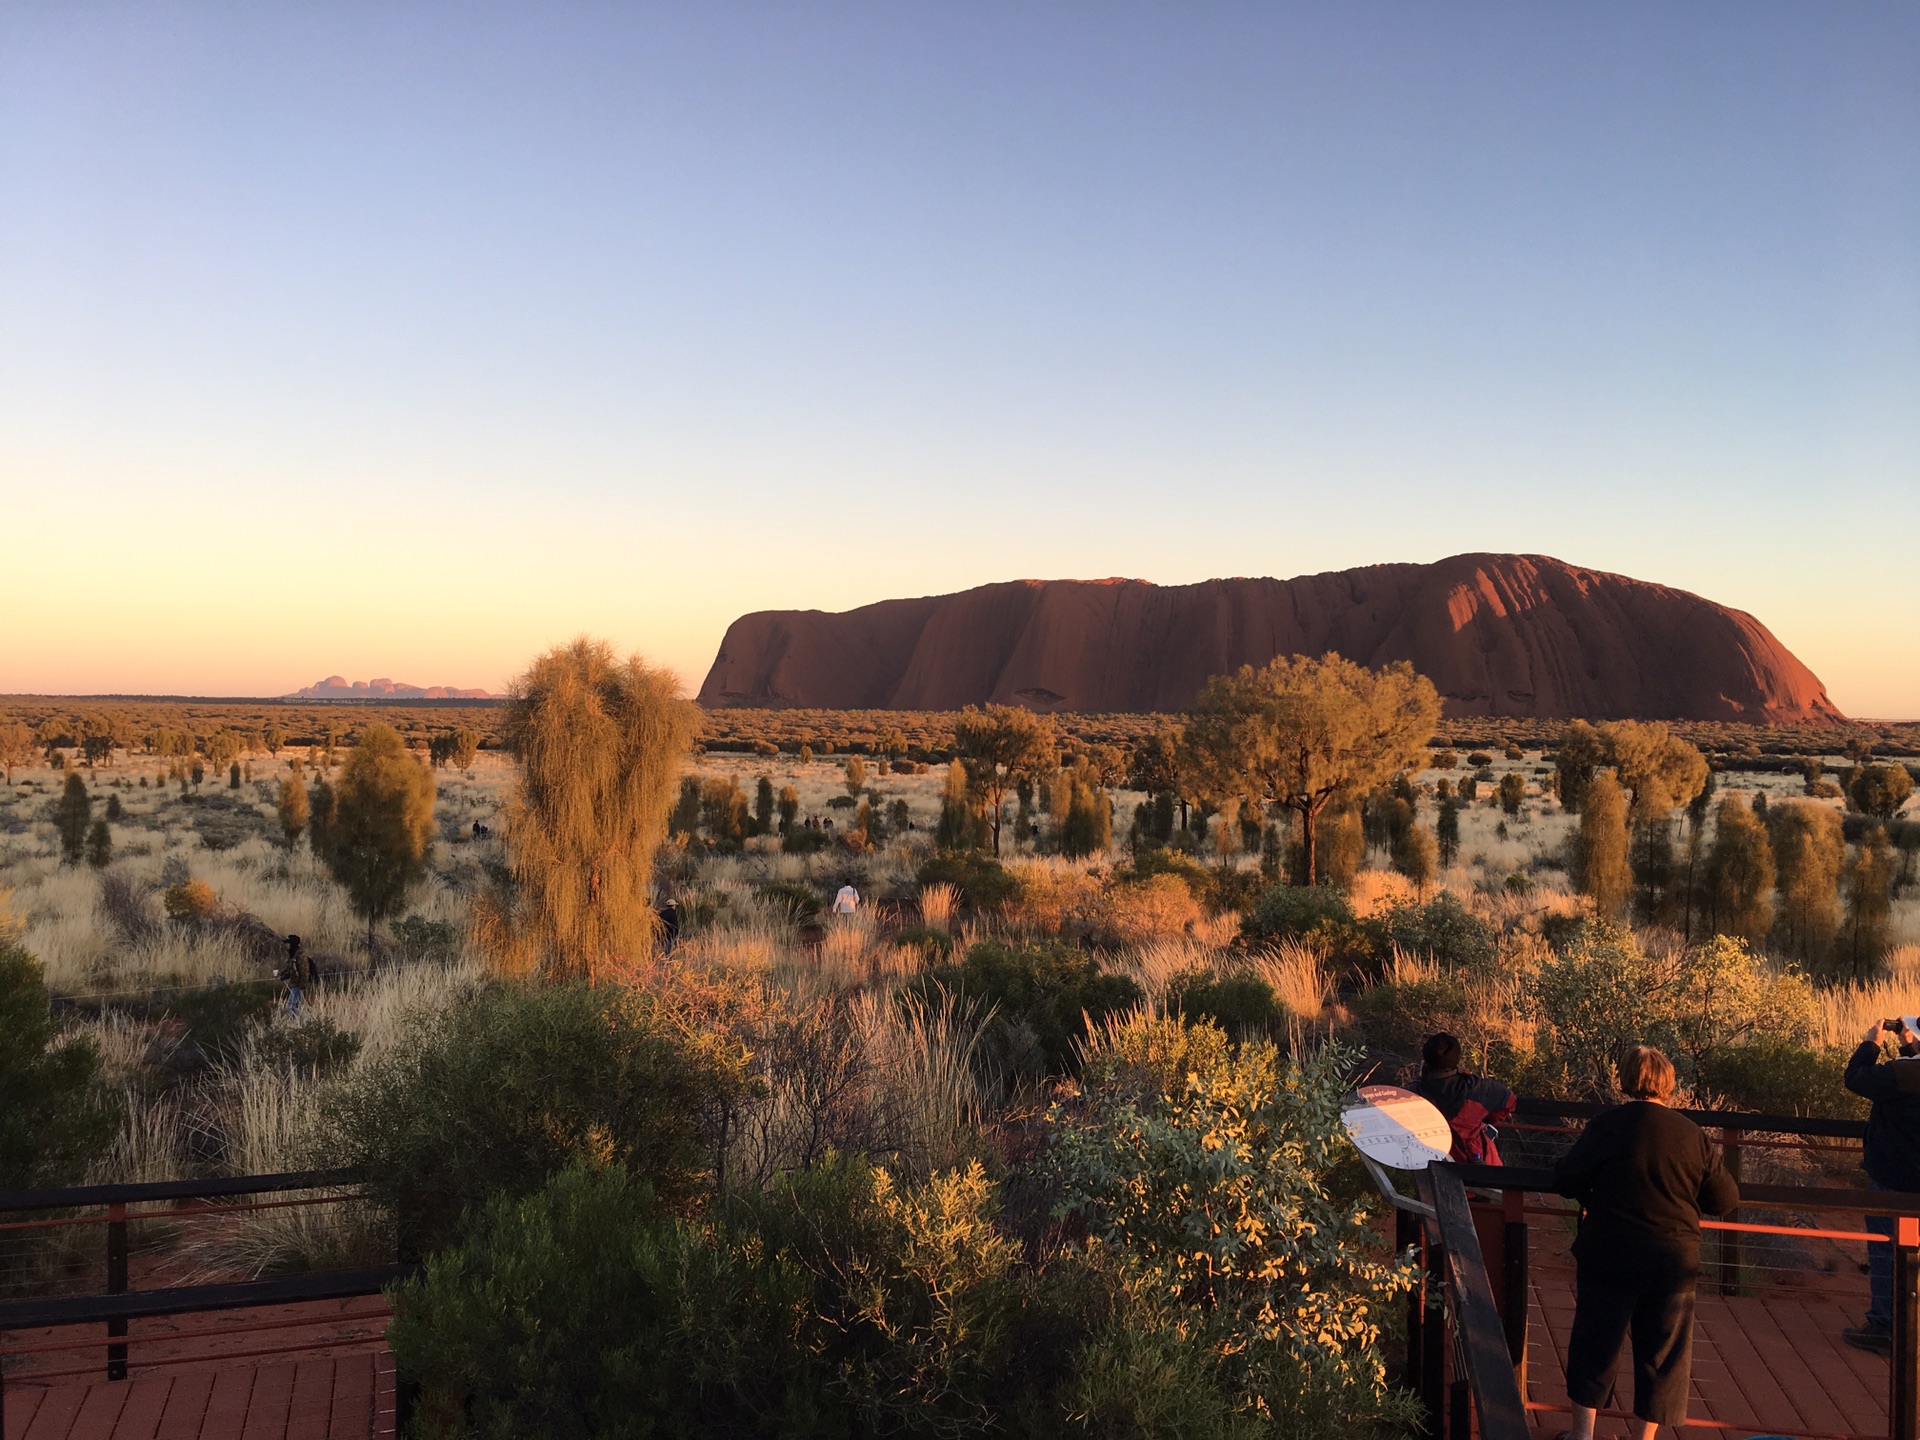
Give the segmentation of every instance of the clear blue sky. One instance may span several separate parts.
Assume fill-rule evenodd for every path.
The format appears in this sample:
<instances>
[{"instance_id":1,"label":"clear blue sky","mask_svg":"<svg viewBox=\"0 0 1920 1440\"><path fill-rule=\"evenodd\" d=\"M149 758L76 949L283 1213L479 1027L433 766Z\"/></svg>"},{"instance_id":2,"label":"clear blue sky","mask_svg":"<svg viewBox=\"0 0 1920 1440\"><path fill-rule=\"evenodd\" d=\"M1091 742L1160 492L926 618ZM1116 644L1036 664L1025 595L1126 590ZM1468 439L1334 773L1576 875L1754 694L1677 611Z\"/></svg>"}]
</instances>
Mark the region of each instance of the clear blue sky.
<instances>
[{"instance_id":1,"label":"clear blue sky","mask_svg":"<svg viewBox=\"0 0 1920 1440\"><path fill-rule=\"evenodd\" d=\"M166 4L0 6L0 603L0 690L280 692L330 672L498 687L538 648L584 630L651 654L697 685L728 620L750 608L847 606L1019 576L1291 574L1479 549L1536 551L1689 588L1757 613L1856 714L1920 716L1920 8L1912 4L1303 5L1261 4Z\"/></svg>"}]
</instances>

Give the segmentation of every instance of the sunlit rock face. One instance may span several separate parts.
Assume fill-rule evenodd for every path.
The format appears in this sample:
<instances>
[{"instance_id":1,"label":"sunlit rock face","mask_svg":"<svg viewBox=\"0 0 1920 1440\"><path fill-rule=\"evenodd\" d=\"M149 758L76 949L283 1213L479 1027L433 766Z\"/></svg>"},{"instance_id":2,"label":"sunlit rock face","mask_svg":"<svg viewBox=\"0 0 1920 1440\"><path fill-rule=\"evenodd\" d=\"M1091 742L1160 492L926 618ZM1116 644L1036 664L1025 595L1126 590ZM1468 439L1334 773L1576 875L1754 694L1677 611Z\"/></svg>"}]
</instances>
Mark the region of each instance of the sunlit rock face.
<instances>
[{"instance_id":1,"label":"sunlit rock face","mask_svg":"<svg viewBox=\"0 0 1920 1440\"><path fill-rule=\"evenodd\" d=\"M1188 707L1209 676L1281 655L1337 653L1372 666L1405 659L1436 683L1451 715L1674 719L1823 725L1843 719L1818 678L1753 617L1690 593L1541 556L1469 554L1429 564L1389 564L1282 580L1245 577L1166 587L1135 580L1006 582L942 596L884 601L846 612L770 611L745 615L731 624L698 698L706 706L946 710L987 702L1076 711L1172 711Z\"/></svg>"}]
</instances>

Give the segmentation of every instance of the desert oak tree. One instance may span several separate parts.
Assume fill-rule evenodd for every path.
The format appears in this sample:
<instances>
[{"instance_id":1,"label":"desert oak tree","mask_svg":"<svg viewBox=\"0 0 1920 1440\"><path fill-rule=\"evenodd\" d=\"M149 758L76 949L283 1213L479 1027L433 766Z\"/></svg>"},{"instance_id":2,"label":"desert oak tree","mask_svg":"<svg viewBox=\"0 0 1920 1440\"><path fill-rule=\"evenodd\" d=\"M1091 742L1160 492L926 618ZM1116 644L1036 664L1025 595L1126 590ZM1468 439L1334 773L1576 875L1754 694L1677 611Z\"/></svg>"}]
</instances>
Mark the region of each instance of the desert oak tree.
<instances>
[{"instance_id":1,"label":"desert oak tree","mask_svg":"<svg viewBox=\"0 0 1920 1440\"><path fill-rule=\"evenodd\" d=\"M1212 792L1280 805L1301 815L1301 879L1310 884L1318 878L1317 821L1331 804L1350 802L1404 770L1416 770L1425 764L1427 743L1440 719L1441 703L1434 686L1404 661L1374 671L1331 653L1321 658L1281 657L1258 669L1248 666L1209 681L1187 719L1184 735L1194 766Z\"/></svg>"}]
</instances>

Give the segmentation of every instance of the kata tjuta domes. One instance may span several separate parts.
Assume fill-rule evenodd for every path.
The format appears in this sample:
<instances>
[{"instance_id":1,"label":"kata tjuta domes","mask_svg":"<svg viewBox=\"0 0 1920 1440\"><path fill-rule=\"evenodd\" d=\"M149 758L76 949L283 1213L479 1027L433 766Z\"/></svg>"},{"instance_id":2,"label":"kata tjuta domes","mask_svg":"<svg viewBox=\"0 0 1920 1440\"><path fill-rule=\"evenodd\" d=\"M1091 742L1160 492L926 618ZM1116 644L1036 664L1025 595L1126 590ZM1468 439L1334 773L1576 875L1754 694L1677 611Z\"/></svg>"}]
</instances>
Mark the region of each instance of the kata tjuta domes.
<instances>
[{"instance_id":1,"label":"kata tjuta domes","mask_svg":"<svg viewBox=\"0 0 1920 1440\"><path fill-rule=\"evenodd\" d=\"M1687 592L1540 556L1469 554L1429 564L1386 564L1290 579L1238 578L1167 587L1136 580L1006 582L941 596L883 601L845 612L769 611L744 615L730 626L698 698L704 706L943 710L989 702L1074 711L1172 711L1186 708L1209 676L1286 653L1337 653L1371 666L1405 659L1435 682L1451 716L1665 719L1823 725L1843 720L1818 678L1754 617Z\"/></svg>"}]
</instances>

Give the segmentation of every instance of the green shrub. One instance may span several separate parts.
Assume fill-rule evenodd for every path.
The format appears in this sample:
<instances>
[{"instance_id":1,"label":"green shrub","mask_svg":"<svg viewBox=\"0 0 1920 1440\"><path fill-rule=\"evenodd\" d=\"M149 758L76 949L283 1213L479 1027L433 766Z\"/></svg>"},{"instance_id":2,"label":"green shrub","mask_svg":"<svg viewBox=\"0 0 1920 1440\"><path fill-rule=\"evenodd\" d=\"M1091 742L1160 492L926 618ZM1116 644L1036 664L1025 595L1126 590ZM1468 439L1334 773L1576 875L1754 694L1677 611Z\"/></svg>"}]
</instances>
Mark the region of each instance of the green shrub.
<instances>
[{"instance_id":1,"label":"green shrub","mask_svg":"<svg viewBox=\"0 0 1920 1440\"><path fill-rule=\"evenodd\" d=\"M1175 1328L1126 1323L1135 1307L1112 1272L1069 1254L1037 1269L995 1224L995 1190L978 1164L908 1186L854 1158L843 1158L780 1180L701 1225L664 1214L637 1178L576 1162L531 1197L492 1200L460 1245L430 1260L424 1278L397 1289L390 1336L401 1375L423 1386L415 1433L426 1438L547 1436L560 1440L721 1434L746 1440L855 1436L1060 1435L1091 1406L1120 1418L1222 1412L1212 1358ZM1225 1436L1220 1425L1172 1429L1114 1425L1095 1434ZM1117 1381L1153 1374L1149 1395L1128 1400Z\"/></svg>"},{"instance_id":2,"label":"green shrub","mask_svg":"<svg viewBox=\"0 0 1920 1440\"><path fill-rule=\"evenodd\" d=\"M928 959L944 962L949 959L955 944L953 936L947 931L923 925L914 925L902 929L893 938L896 945L905 948L916 948L925 952Z\"/></svg>"},{"instance_id":3,"label":"green shrub","mask_svg":"<svg viewBox=\"0 0 1920 1440\"><path fill-rule=\"evenodd\" d=\"M391 933L401 959L407 963L446 962L455 958L461 937L458 929L452 922L431 920L415 914L393 923Z\"/></svg>"},{"instance_id":4,"label":"green shrub","mask_svg":"<svg viewBox=\"0 0 1920 1440\"><path fill-rule=\"evenodd\" d=\"M798 855L810 854L826 848L831 842L831 836L826 832L819 830L808 830L796 824L788 828L782 842L783 853Z\"/></svg>"},{"instance_id":5,"label":"green shrub","mask_svg":"<svg viewBox=\"0 0 1920 1440\"><path fill-rule=\"evenodd\" d=\"M536 988L504 985L485 987L433 1016L417 1016L391 1051L365 1066L330 1096L328 1140L339 1162L363 1167L373 1192L394 1211L406 1250L421 1254L455 1238L461 1216L496 1195L525 1197L576 1158L624 1166L649 1179L664 1204L683 1205L696 1193L707 1159L701 1118L727 1081L636 993L614 987L550 984Z\"/></svg>"},{"instance_id":6,"label":"green shrub","mask_svg":"<svg viewBox=\"0 0 1920 1440\"><path fill-rule=\"evenodd\" d=\"M271 1026L254 1037L251 1047L251 1060L256 1067L316 1073L333 1071L351 1062L363 1048L361 1038L352 1032L341 1030L331 1018L315 1017L293 1024Z\"/></svg>"},{"instance_id":7,"label":"green shrub","mask_svg":"<svg viewBox=\"0 0 1920 1440\"><path fill-rule=\"evenodd\" d=\"M269 1018L280 996L279 986L271 980L213 984L180 992L166 1001L165 1012L186 1027L186 1042L174 1052L175 1064L188 1067L236 1058L254 1030Z\"/></svg>"},{"instance_id":8,"label":"green shrub","mask_svg":"<svg viewBox=\"0 0 1920 1440\"><path fill-rule=\"evenodd\" d=\"M923 863L915 877L920 887L943 883L955 886L971 909L977 911L1000 908L1019 894L1019 881L997 861L988 856L973 853L958 852L938 855Z\"/></svg>"},{"instance_id":9,"label":"green shrub","mask_svg":"<svg viewBox=\"0 0 1920 1440\"><path fill-rule=\"evenodd\" d=\"M1005 1074L1063 1073L1075 1067L1074 1046L1085 1037L1087 1023L1140 1003L1142 991L1129 977L1102 973L1091 956L1064 942L1053 940L1018 948L987 940L974 945L961 964L933 967L910 990L930 1000L936 988L995 1008L976 1052L984 1064Z\"/></svg>"},{"instance_id":10,"label":"green shrub","mask_svg":"<svg viewBox=\"0 0 1920 1440\"><path fill-rule=\"evenodd\" d=\"M18 944L0 943L0 1097L0 1189L46 1188L78 1182L90 1162L114 1137L119 1116L111 1094L99 1080L100 1054L90 1037L63 1039L50 1010L50 998L39 961Z\"/></svg>"},{"instance_id":11,"label":"green shrub","mask_svg":"<svg viewBox=\"0 0 1920 1440\"><path fill-rule=\"evenodd\" d=\"M1285 1019L1285 1008L1277 999L1271 986L1256 976L1245 974L1216 976L1206 970L1175 978L1168 991L1169 1010L1190 1022L1208 1021L1239 1037L1271 1031Z\"/></svg>"},{"instance_id":12,"label":"green shrub","mask_svg":"<svg viewBox=\"0 0 1920 1440\"><path fill-rule=\"evenodd\" d=\"M1050 1162L1060 1186L1061 1207L1189 1317L1190 1333L1219 1357L1225 1394L1242 1415L1264 1417L1274 1433L1308 1440L1356 1435L1411 1422L1412 1398L1387 1386L1380 1321L1414 1277L1410 1265L1392 1258L1371 1226L1370 1196L1340 1122L1351 1054L1329 1045L1292 1065L1266 1040L1232 1046L1218 1029L1142 1019L1097 1041L1088 1058L1081 1097L1053 1105Z\"/></svg>"},{"instance_id":13,"label":"green shrub","mask_svg":"<svg viewBox=\"0 0 1920 1440\"><path fill-rule=\"evenodd\" d=\"M795 881L769 882L757 888L756 894L763 900L786 911L794 923L804 923L818 918L824 908L821 898L809 885Z\"/></svg>"},{"instance_id":14,"label":"green shrub","mask_svg":"<svg viewBox=\"0 0 1920 1440\"><path fill-rule=\"evenodd\" d=\"M1846 1089L1842 1081L1850 1051L1817 1049L1783 1036L1757 1035L1742 1044L1719 1047L1705 1056L1699 1067L1698 1086L1724 1107L1771 1114L1865 1119L1868 1108L1867 1102Z\"/></svg>"},{"instance_id":15,"label":"green shrub","mask_svg":"<svg viewBox=\"0 0 1920 1440\"><path fill-rule=\"evenodd\" d=\"M1429 958L1443 966L1482 971L1491 969L1496 959L1496 936L1491 926L1469 913L1454 894L1443 891L1425 905L1407 901L1392 906L1367 921L1363 927L1370 938L1375 959L1382 964L1394 947L1414 957Z\"/></svg>"},{"instance_id":16,"label":"green shrub","mask_svg":"<svg viewBox=\"0 0 1920 1440\"><path fill-rule=\"evenodd\" d=\"M1356 921L1343 893L1328 885L1307 886L1277 885L1267 888L1241 921L1241 937L1249 946L1267 945L1296 938L1320 949L1331 963L1370 979L1379 973L1381 948L1374 934Z\"/></svg>"}]
</instances>

